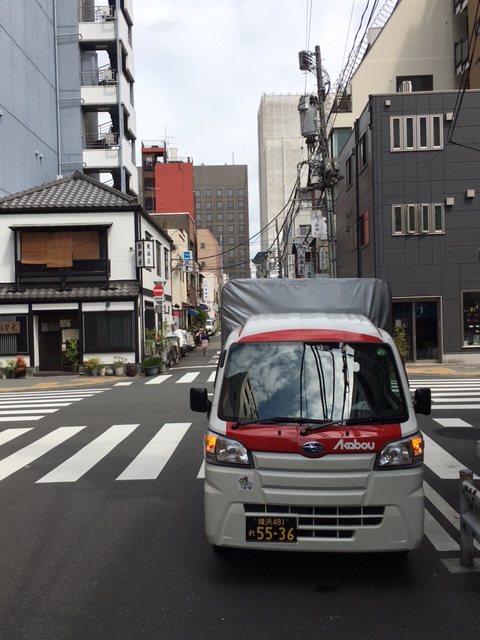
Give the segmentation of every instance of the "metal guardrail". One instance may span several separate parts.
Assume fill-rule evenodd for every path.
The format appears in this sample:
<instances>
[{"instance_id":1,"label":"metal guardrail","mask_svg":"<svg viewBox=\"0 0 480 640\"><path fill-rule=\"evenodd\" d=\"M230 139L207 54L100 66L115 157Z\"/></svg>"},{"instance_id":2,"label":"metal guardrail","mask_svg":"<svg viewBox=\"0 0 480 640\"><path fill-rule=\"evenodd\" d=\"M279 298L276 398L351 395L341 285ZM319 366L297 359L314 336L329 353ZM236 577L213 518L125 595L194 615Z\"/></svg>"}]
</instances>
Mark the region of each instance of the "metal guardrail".
<instances>
[{"instance_id":1,"label":"metal guardrail","mask_svg":"<svg viewBox=\"0 0 480 640\"><path fill-rule=\"evenodd\" d=\"M473 478L473 474L471 470L466 469L459 472L460 478L460 565L466 567L474 567L474 541L480 541L480 491L472 484Z\"/></svg>"}]
</instances>

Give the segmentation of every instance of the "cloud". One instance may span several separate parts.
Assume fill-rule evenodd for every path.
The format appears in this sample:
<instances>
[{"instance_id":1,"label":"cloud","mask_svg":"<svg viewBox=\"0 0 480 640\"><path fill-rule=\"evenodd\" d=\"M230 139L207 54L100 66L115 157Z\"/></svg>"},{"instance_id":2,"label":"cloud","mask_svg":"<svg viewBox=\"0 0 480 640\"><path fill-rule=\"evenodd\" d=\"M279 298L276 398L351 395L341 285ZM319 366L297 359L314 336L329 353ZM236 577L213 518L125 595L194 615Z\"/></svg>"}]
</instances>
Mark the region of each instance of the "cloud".
<instances>
[{"instance_id":1,"label":"cloud","mask_svg":"<svg viewBox=\"0 0 480 640\"><path fill-rule=\"evenodd\" d=\"M321 45L324 63L334 82L341 69L353 0L313 0L302 2L298 0L135 0L133 36L135 59L135 103L139 141L167 139L168 146L178 148L179 157L192 157L195 164L247 164L249 176L250 235L259 229L258 180L257 113L262 93L299 94L316 90L316 81L312 74L303 74L298 67L298 52L306 47L313 51L316 44ZM313 2L310 22L309 2Z\"/></svg>"}]
</instances>

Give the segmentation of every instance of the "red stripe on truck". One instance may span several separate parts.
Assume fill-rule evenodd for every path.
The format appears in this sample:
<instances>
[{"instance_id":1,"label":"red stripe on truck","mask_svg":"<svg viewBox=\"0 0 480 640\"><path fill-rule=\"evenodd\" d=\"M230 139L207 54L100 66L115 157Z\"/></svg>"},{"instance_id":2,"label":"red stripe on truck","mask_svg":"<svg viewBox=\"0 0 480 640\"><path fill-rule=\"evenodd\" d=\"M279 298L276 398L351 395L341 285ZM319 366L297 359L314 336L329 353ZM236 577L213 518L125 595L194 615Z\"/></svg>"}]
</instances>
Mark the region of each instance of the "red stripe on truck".
<instances>
[{"instance_id":1,"label":"red stripe on truck","mask_svg":"<svg viewBox=\"0 0 480 640\"><path fill-rule=\"evenodd\" d=\"M240 335L239 342L290 342L294 341L309 342L321 341L336 342L362 342L383 343L380 338L370 335L348 331L336 330L324 330L310 329L300 330L288 330L264 332L245 336Z\"/></svg>"}]
</instances>

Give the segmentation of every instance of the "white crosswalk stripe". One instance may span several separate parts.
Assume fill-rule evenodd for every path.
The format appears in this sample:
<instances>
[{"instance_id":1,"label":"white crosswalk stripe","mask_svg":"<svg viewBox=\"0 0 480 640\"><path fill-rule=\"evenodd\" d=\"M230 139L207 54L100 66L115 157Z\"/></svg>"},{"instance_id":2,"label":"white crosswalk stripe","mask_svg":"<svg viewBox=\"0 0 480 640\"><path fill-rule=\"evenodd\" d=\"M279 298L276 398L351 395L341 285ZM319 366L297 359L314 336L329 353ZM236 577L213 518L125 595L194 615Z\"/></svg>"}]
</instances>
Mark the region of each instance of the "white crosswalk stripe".
<instances>
[{"instance_id":1,"label":"white crosswalk stripe","mask_svg":"<svg viewBox=\"0 0 480 640\"><path fill-rule=\"evenodd\" d=\"M67 483L76 482L92 469L138 428L140 423L113 425L100 435L81 448L73 455L37 480L37 484ZM181 423L165 423L116 479L121 480L156 480L173 455L177 447L184 437L192 423L183 422ZM70 438L84 430L85 426L61 427L25 446L0 461L0 481L24 468ZM33 428L11 428L0 432L0 446L11 442L29 432Z\"/></svg>"},{"instance_id":2,"label":"white crosswalk stripe","mask_svg":"<svg viewBox=\"0 0 480 640\"><path fill-rule=\"evenodd\" d=\"M118 478L116 480L153 480L157 478L172 455L180 442L191 425L191 423L166 423Z\"/></svg>"},{"instance_id":3,"label":"white crosswalk stripe","mask_svg":"<svg viewBox=\"0 0 480 640\"><path fill-rule=\"evenodd\" d=\"M197 372L190 372L183 375L180 379L175 382L179 383L187 383L187 384L192 382L199 376L200 372L196 371Z\"/></svg>"},{"instance_id":4,"label":"white crosswalk stripe","mask_svg":"<svg viewBox=\"0 0 480 640\"><path fill-rule=\"evenodd\" d=\"M149 385L157 385L167 380L171 377L171 374L167 375L160 375L153 377L144 384Z\"/></svg>"},{"instance_id":5,"label":"white crosswalk stripe","mask_svg":"<svg viewBox=\"0 0 480 640\"><path fill-rule=\"evenodd\" d=\"M104 387L99 389L56 389L40 391L12 392L0 393L0 422L40 420L48 414L54 413L63 407L67 407L86 398L90 398L111 389L111 387Z\"/></svg>"},{"instance_id":6,"label":"white crosswalk stripe","mask_svg":"<svg viewBox=\"0 0 480 640\"><path fill-rule=\"evenodd\" d=\"M464 379L441 379L435 378L429 379L426 378L422 379L409 379L410 388L412 392L419 387L430 387L432 392L432 411L467 409L480 409L480 379L476 378Z\"/></svg>"},{"instance_id":7,"label":"white crosswalk stripe","mask_svg":"<svg viewBox=\"0 0 480 640\"><path fill-rule=\"evenodd\" d=\"M84 447L76 454L42 478L36 481L38 483L75 482L80 478L110 452L139 426L138 424L127 424L125 425L114 425L90 443Z\"/></svg>"},{"instance_id":8,"label":"white crosswalk stripe","mask_svg":"<svg viewBox=\"0 0 480 640\"><path fill-rule=\"evenodd\" d=\"M61 427L46 435L15 453L0 461L0 481L29 464L73 436L86 427L79 426L77 427Z\"/></svg>"}]
</instances>

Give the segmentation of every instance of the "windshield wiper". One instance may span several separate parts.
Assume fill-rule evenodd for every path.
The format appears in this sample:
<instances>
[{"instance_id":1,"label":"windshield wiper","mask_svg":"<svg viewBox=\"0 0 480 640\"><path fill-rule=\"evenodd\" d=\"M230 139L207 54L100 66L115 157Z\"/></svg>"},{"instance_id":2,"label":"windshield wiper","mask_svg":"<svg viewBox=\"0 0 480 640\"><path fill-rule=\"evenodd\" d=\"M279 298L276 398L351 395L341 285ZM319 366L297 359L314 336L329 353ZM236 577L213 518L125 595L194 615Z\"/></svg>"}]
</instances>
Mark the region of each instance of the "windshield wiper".
<instances>
[{"instance_id":1,"label":"windshield wiper","mask_svg":"<svg viewBox=\"0 0 480 640\"><path fill-rule=\"evenodd\" d=\"M354 426L358 425L381 424L397 423L402 421L402 416L391 416L387 417L377 416L369 416L371 417L355 418L351 418L335 421L323 422L323 424L318 425L314 424L304 429L299 433L304 436L308 433L317 431L325 427L334 426ZM316 421L308 420L308 422L314 423ZM323 421L317 421L321 423Z\"/></svg>"},{"instance_id":2,"label":"windshield wiper","mask_svg":"<svg viewBox=\"0 0 480 640\"><path fill-rule=\"evenodd\" d=\"M291 423L299 425L309 424L310 425L315 425L315 428L320 428L323 426L329 426L337 423L327 420L323 420L299 417L292 417L276 416L274 417L270 417L241 420L232 425L231 429L236 429L248 426L262 424L282 424Z\"/></svg>"}]
</instances>

